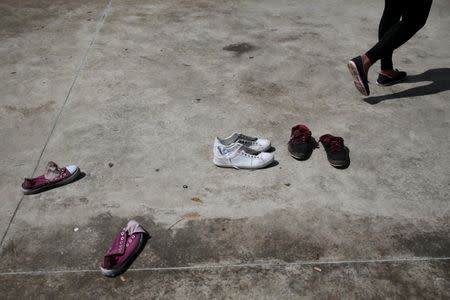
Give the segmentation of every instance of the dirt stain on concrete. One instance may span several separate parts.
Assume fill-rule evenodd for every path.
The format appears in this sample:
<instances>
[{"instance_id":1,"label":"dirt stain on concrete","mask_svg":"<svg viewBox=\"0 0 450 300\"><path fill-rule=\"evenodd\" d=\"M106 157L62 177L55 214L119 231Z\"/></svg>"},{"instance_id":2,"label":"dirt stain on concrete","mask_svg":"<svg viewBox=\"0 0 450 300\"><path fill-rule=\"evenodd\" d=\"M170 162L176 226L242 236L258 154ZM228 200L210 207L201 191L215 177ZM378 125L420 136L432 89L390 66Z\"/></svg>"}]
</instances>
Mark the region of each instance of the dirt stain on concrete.
<instances>
[{"instance_id":1,"label":"dirt stain on concrete","mask_svg":"<svg viewBox=\"0 0 450 300\"><path fill-rule=\"evenodd\" d=\"M196 212L189 212L191 213L187 213L182 216L183 219L191 220L196 219L200 217L200 214Z\"/></svg>"},{"instance_id":2,"label":"dirt stain on concrete","mask_svg":"<svg viewBox=\"0 0 450 300\"><path fill-rule=\"evenodd\" d=\"M224 47L223 50L228 51L235 52L237 56L240 56L245 53L253 51L258 49L257 47L251 44L244 42L245 43L241 43L231 44L229 45Z\"/></svg>"},{"instance_id":3,"label":"dirt stain on concrete","mask_svg":"<svg viewBox=\"0 0 450 300\"><path fill-rule=\"evenodd\" d=\"M449 279L449 264L444 262L432 262L430 263L404 264L373 264L353 266L349 265L328 266L322 273L313 272L310 267L282 268L254 268L243 267L239 268L168 270L128 272L124 275L126 282L119 278L107 278L96 273L73 273L41 275L3 276L0 292L5 299L35 299L37 294L46 299L71 299L90 298L94 295L100 295L105 298L114 298L132 294L134 299L208 299L448 299L450 295L448 287Z\"/></svg>"},{"instance_id":4,"label":"dirt stain on concrete","mask_svg":"<svg viewBox=\"0 0 450 300\"><path fill-rule=\"evenodd\" d=\"M287 92L284 87L279 84L274 82L260 81L256 80L252 78L242 79L240 85L240 92L256 97L258 99L265 99L268 101L272 101L274 97L276 97L284 94Z\"/></svg>"},{"instance_id":5,"label":"dirt stain on concrete","mask_svg":"<svg viewBox=\"0 0 450 300\"><path fill-rule=\"evenodd\" d=\"M296 34L291 34L279 37L276 40L276 42L283 43L291 42L306 39L308 39L309 42L312 39L318 39L320 38L320 34L312 31L307 31L309 32L303 32Z\"/></svg>"},{"instance_id":6,"label":"dirt stain on concrete","mask_svg":"<svg viewBox=\"0 0 450 300\"><path fill-rule=\"evenodd\" d=\"M70 11L78 14L77 9L86 6L93 1L83 0L76 3L64 1L52 1L48 0L40 1L25 0L20 2L20 8L18 9L16 5L10 5L15 1L6 1L6 3L2 3L2 7L0 9L0 14L3 18L0 18L0 25L3 37L12 37L24 33L29 34L30 32L42 30L60 18L63 18L65 14L60 12ZM81 27L81 23L76 25ZM22 11L22 13L17 12Z\"/></svg>"},{"instance_id":7,"label":"dirt stain on concrete","mask_svg":"<svg viewBox=\"0 0 450 300\"><path fill-rule=\"evenodd\" d=\"M323 209L319 211L310 212L281 210L261 217L235 219L221 218L205 219L195 212L183 215L184 220L171 230L167 230L167 224L154 223L152 216L133 217L147 229L151 236L146 248L135 263L136 266L157 267L172 267L211 263L239 263L265 261L294 262L299 261L365 259L376 259L386 257L448 257L450 224L449 218L437 219L432 222L393 218L348 215ZM127 223L127 219L104 213L92 219L86 224L71 224L63 226L34 227L29 224L16 224L15 228L20 228L20 235L11 232L10 239L6 242L1 256L4 263L0 269L11 271L42 269L56 269L77 267L92 268L97 267L104 253L119 230ZM83 225L83 234L73 232L74 225Z\"/></svg>"},{"instance_id":8,"label":"dirt stain on concrete","mask_svg":"<svg viewBox=\"0 0 450 300\"><path fill-rule=\"evenodd\" d=\"M193 197L192 196L191 201L199 203L203 203L203 201L198 197Z\"/></svg>"},{"instance_id":9,"label":"dirt stain on concrete","mask_svg":"<svg viewBox=\"0 0 450 300\"><path fill-rule=\"evenodd\" d=\"M38 114L43 112L47 112L51 111L52 108L55 103L55 101L51 100L41 105L34 107L21 107L9 105L3 105L0 107L6 111L6 112L11 113L18 113L25 117L31 116L33 114Z\"/></svg>"}]
</instances>

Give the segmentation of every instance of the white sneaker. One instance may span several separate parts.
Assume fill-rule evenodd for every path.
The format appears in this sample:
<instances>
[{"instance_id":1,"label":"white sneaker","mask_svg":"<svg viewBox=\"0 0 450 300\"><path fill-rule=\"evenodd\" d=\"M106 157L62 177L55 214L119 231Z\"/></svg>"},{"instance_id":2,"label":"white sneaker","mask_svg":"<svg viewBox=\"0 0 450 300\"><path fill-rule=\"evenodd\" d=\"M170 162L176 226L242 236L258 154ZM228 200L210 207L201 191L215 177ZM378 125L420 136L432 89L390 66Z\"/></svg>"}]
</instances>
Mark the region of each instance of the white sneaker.
<instances>
[{"instance_id":1,"label":"white sneaker","mask_svg":"<svg viewBox=\"0 0 450 300\"><path fill-rule=\"evenodd\" d=\"M232 167L238 169L256 169L263 168L269 165L274 161L274 157L273 153L269 153L265 152L258 153L250 149L244 145L239 143L235 143L229 146L225 146L215 142L214 147L214 158L213 160L214 164L220 167Z\"/></svg>"},{"instance_id":2,"label":"white sneaker","mask_svg":"<svg viewBox=\"0 0 450 300\"><path fill-rule=\"evenodd\" d=\"M232 135L226 138L222 139L217 137L216 140L221 144L224 146L230 146L234 143L239 143L244 145L253 151L262 152L269 150L271 148L271 144L269 140L267 139L262 139L254 137L252 137L237 133L233 133Z\"/></svg>"}]
</instances>

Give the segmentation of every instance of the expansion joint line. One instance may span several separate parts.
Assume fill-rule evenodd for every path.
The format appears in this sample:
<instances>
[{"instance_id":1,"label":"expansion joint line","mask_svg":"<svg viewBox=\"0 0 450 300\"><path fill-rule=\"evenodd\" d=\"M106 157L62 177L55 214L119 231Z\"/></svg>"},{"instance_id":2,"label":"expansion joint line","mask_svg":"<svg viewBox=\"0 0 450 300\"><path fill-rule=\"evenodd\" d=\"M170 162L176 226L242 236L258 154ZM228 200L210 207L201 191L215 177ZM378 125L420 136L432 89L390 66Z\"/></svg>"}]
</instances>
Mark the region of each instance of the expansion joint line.
<instances>
[{"instance_id":1,"label":"expansion joint line","mask_svg":"<svg viewBox=\"0 0 450 300\"><path fill-rule=\"evenodd\" d=\"M279 263L267 262L253 263L231 264L211 264L176 267L155 267L133 268L128 270L127 272L139 272L178 271L199 271L218 270L242 268L265 269L286 269L291 268L320 266L324 267L329 266L352 265L371 264L396 263L434 262L443 261L450 261L450 257L412 257L408 258L399 258L355 260L323 261L303 261L288 263ZM0 272L0 276L21 276L25 275L32 276L36 276L62 274L75 274L100 273L100 269L68 269L64 270L46 270L24 271L20 271Z\"/></svg>"},{"instance_id":2,"label":"expansion joint line","mask_svg":"<svg viewBox=\"0 0 450 300\"><path fill-rule=\"evenodd\" d=\"M96 40L100 30L103 26L108 13L112 4L112 0L109 1L102 13L100 18L97 23L95 32L75 72L75 75L72 81L67 93L61 106L55 118L50 131L45 142L35 166L32 173L31 177L34 177L38 167L39 167L41 160L55 129L64 109L68 101L72 91L83 68L86 61L89 53ZM12 223L24 199L24 195L22 195L9 221L5 231L0 242L0 253L5 239L8 233Z\"/></svg>"}]
</instances>

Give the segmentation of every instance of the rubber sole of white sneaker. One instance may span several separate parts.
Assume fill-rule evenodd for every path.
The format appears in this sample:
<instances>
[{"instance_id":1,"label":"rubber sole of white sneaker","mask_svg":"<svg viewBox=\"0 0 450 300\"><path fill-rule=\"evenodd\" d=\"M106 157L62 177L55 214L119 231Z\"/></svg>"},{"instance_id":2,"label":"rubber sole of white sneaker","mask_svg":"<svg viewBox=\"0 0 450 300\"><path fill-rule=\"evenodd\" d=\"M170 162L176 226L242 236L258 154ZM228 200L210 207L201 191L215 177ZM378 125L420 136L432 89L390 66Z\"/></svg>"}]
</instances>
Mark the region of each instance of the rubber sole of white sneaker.
<instances>
[{"instance_id":1,"label":"rubber sole of white sneaker","mask_svg":"<svg viewBox=\"0 0 450 300\"><path fill-rule=\"evenodd\" d=\"M264 168L268 166L274 162L274 159L273 159L269 161L260 166L255 168L256 167L239 167L227 164L221 164L214 161L213 162L217 167L226 168L243 169L251 170L254 169L260 169Z\"/></svg>"}]
</instances>

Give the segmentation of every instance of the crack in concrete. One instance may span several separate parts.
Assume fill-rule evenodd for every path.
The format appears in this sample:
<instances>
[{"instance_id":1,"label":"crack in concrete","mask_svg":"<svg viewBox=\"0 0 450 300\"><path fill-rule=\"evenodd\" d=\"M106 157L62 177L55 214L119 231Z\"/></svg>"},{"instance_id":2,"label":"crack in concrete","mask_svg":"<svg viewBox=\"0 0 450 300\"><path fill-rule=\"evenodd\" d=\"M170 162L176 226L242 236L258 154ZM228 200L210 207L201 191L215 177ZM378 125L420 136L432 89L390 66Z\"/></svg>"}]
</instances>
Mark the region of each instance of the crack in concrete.
<instances>
[{"instance_id":1,"label":"crack in concrete","mask_svg":"<svg viewBox=\"0 0 450 300\"><path fill-rule=\"evenodd\" d=\"M355 260L322 261L302 261L290 263L278 263L264 262L256 263L234 264L210 264L179 267L149 267L128 269L127 272L158 271L179 271L224 269L231 268L273 268L271 269L280 268L300 267L309 266L339 265L360 264L371 264L394 263L409 263L420 262L443 261L450 261L450 257L411 257L409 258L399 258ZM24 271L0 272L0 276L11 276L30 275L34 276L43 275L64 274L75 273L99 273L100 269L73 269L71 270L46 270Z\"/></svg>"},{"instance_id":2,"label":"crack in concrete","mask_svg":"<svg viewBox=\"0 0 450 300\"><path fill-rule=\"evenodd\" d=\"M49 134L40 153L39 157L36 164L30 177L34 177L43 155L55 129L62 113L68 101L72 91L83 68L91 48L95 42L97 38L99 32L103 25L112 4L112 0L109 1L102 13L99 21L96 26L96 31L95 31L87 49L81 60L75 73L74 79L73 79L68 91L59 111L56 116ZM22 195L13 213L0 242L0 254L5 239L8 233L12 223L24 199L24 195Z\"/></svg>"}]
</instances>

